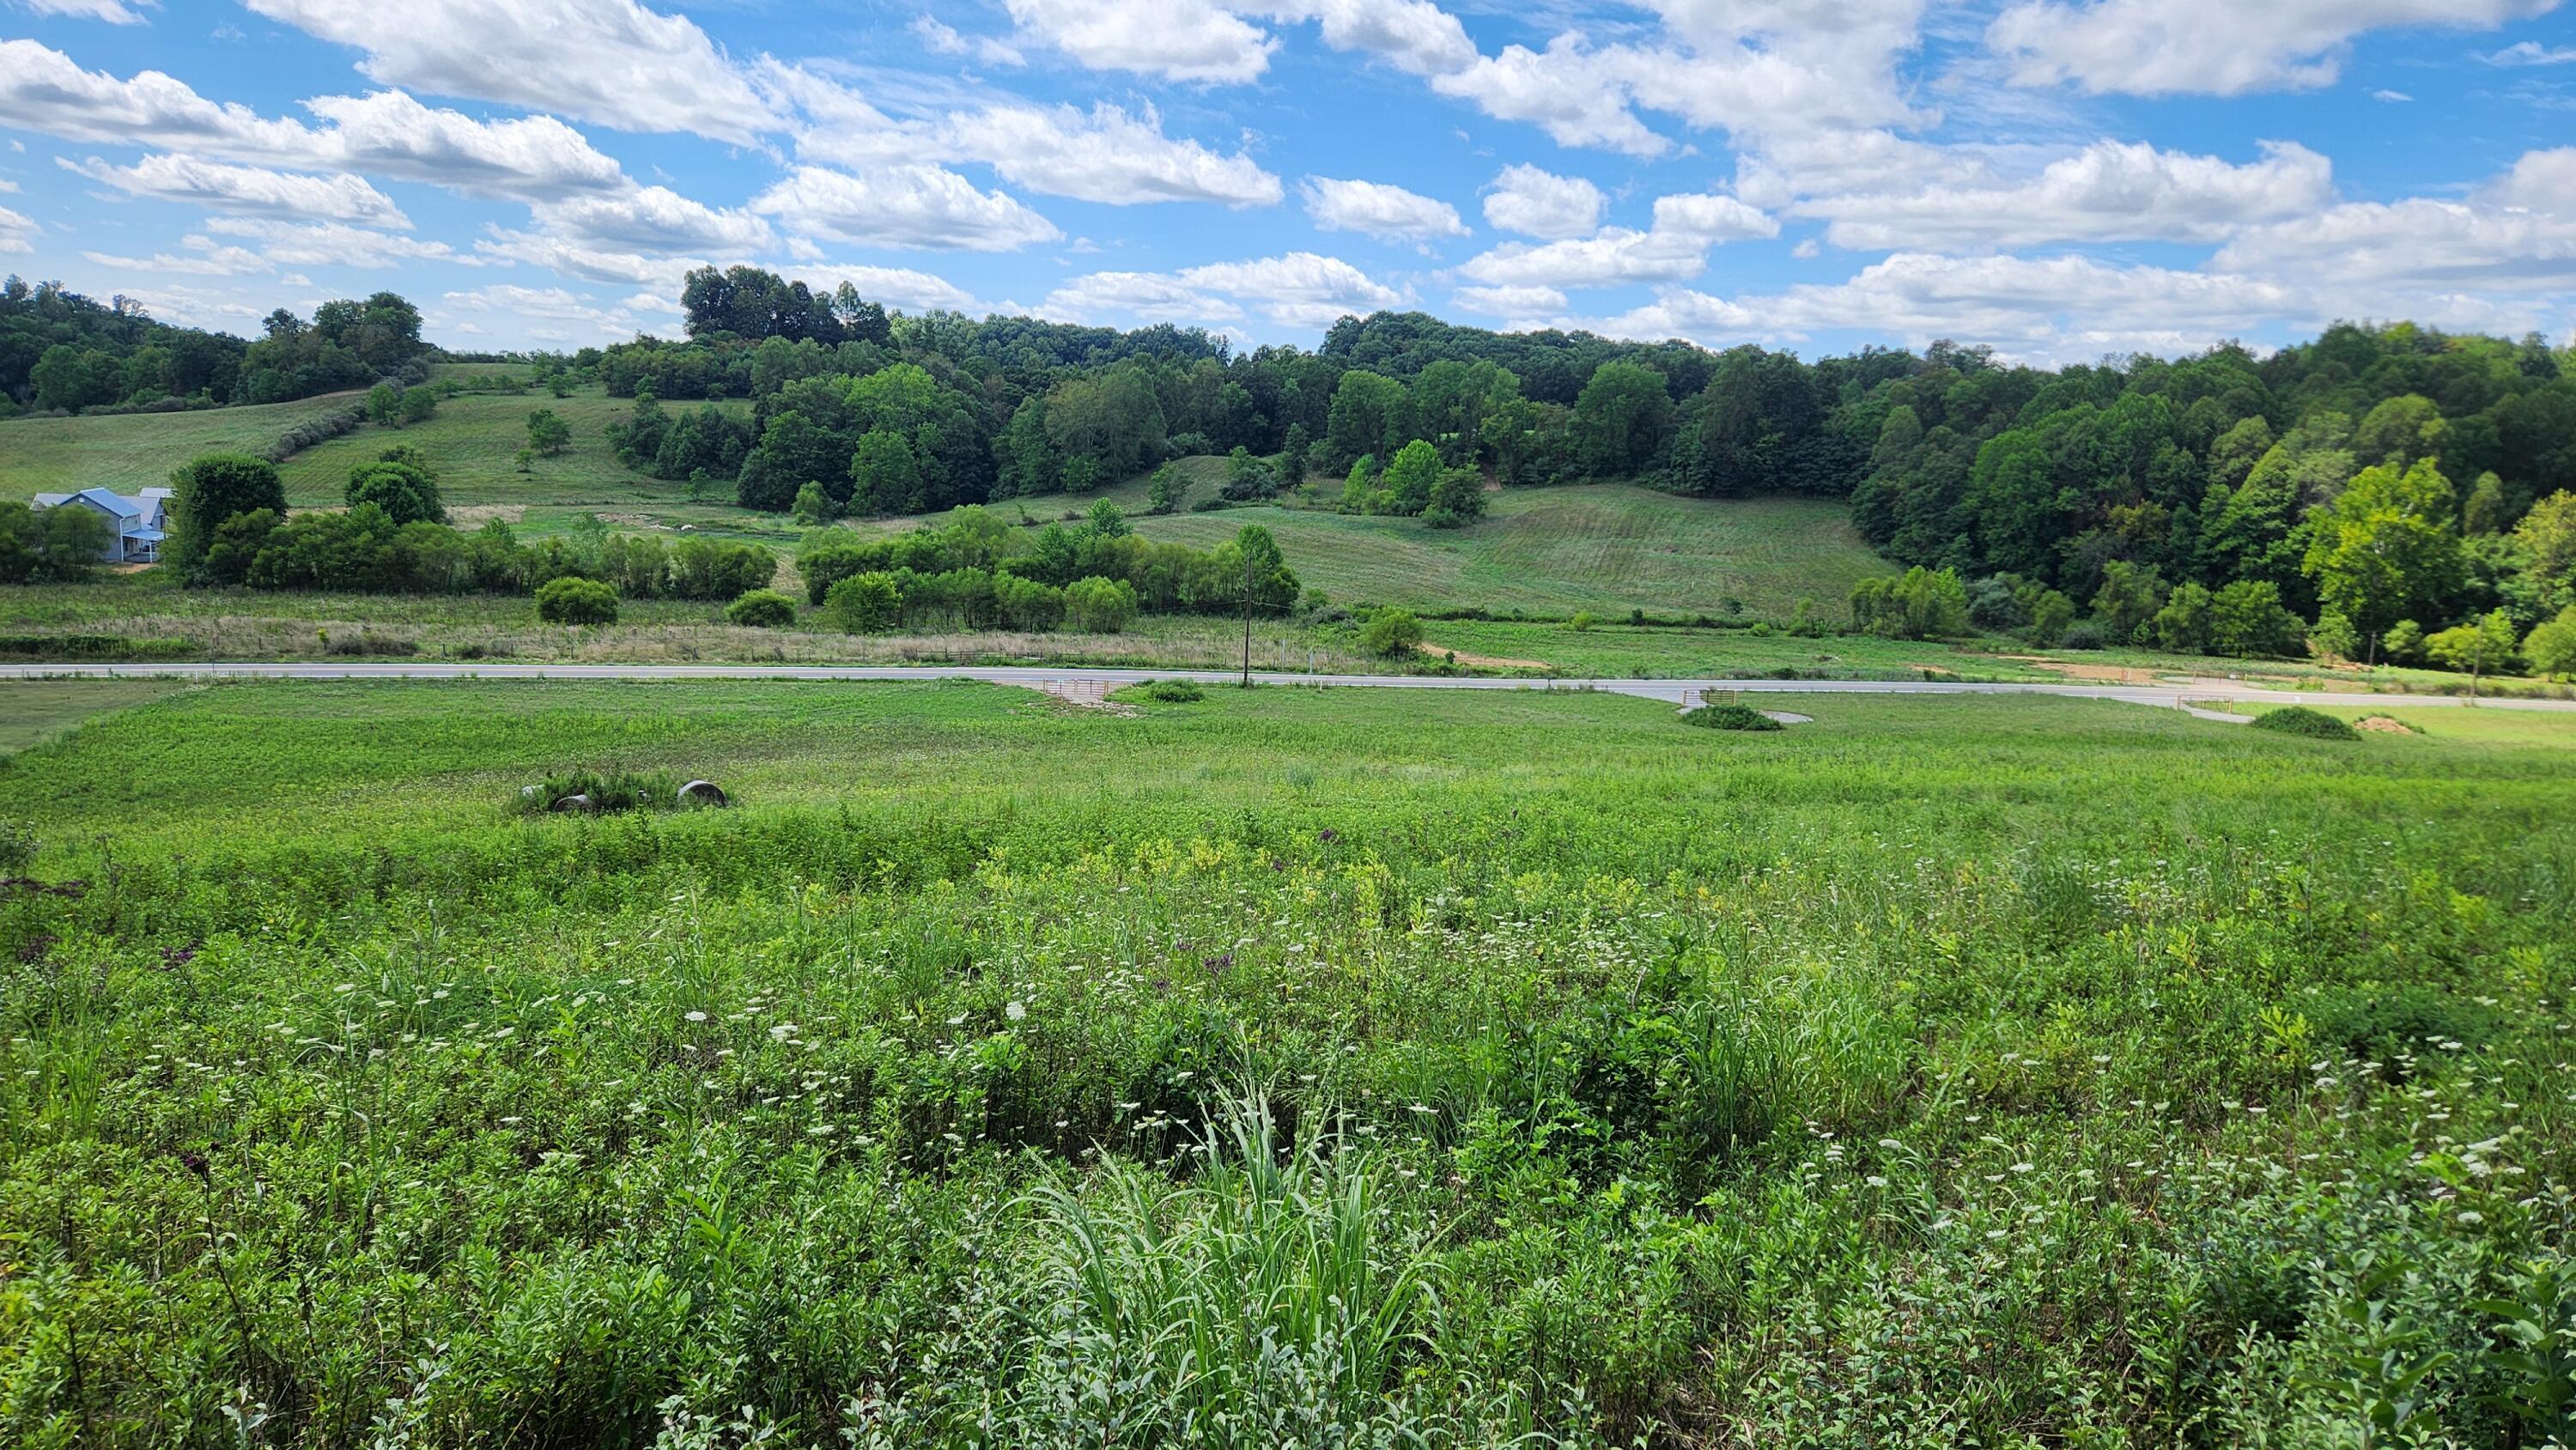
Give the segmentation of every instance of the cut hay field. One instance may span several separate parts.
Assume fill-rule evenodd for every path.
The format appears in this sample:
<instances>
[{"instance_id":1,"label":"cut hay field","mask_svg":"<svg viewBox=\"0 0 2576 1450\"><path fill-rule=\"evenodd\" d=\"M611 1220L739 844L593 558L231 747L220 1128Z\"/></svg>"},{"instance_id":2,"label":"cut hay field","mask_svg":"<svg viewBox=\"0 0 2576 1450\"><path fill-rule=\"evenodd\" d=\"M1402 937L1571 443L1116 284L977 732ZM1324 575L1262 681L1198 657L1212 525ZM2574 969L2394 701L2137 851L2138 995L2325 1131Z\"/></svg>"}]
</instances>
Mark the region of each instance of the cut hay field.
<instances>
[{"instance_id":1,"label":"cut hay field","mask_svg":"<svg viewBox=\"0 0 2576 1450\"><path fill-rule=\"evenodd\" d=\"M169 413L0 420L0 499L24 499L36 493L104 486L129 495L142 488L167 484L170 471L198 454L213 451L260 452L299 422L345 409L362 396L354 393L322 396L289 403Z\"/></svg>"},{"instance_id":2,"label":"cut hay field","mask_svg":"<svg viewBox=\"0 0 2576 1450\"><path fill-rule=\"evenodd\" d=\"M1748 613L1786 620L1802 598L1837 612L1857 579L1890 569L1857 536L1841 501L1779 498L1716 501L1685 498L1625 482L1491 491L1488 517L1462 530L1437 530L1416 519L1350 516L1314 510L1262 507L1135 519L1139 533L1206 547L1251 522L1271 529L1305 584L1324 589L1338 602L1549 613L1653 611L1724 615L1732 598ZM1045 518L1105 495L1135 514L1143 510L1144 485L1137 480L1100 495L1022 502ZM1212 495L1222 460L1208 459L1198 471L1197 498Z\"/></svg>"},{"instance_id":3,"label":"cut hay field","mask_svg":"<svg viewBox=\"0 0 2576 1450\"><path fill-rule=\"evenodd\" d=\"M1779 699L1814 721L1763 735L1691 729L1666 704L1601 694L1262 689L1095 711L981 684L279 684L201 687L130 706L1 762L0 1048L0 1441L16 1446L1632 1445L2535 1445L2564 1430L2564 1369L2515 1355L2514 1326L2576 1323L2568 1276L2576 911L2576 719L2427 710L2426 733L2316 742L2103 701L1959 697ZM711 776L735 809L591 818L513 814L520 785L573 768Z\"/></svg>"},{"instance_id":4,"label":"cut hay field","mask_svg":"<svg viewBox=\"0 0 2576 1450\"><path fill-rule=\"evenodd\" d=\"M302 451L279 468L293 507L338 506L351 469L398 442L420 447L437 472L442 496L451 509L540 510L588 510L608 513L683 502L686 485L659 480L623 466L607 443L606 426L631 417L632 401L610 398L597 387L585 387L562 399L536 389L517 394L461 394L443 401L432 419L400 429L372 426ZM515 455L527 442L526 417L539 408L552 409L572 430L572 448L564 455L534 460L529 474L517 471ZM491 371L463 364L463 372ZM719 492L730 500L729 482ZM747 412L748 404L727 405Z\"/></svg>"}]
</instances>

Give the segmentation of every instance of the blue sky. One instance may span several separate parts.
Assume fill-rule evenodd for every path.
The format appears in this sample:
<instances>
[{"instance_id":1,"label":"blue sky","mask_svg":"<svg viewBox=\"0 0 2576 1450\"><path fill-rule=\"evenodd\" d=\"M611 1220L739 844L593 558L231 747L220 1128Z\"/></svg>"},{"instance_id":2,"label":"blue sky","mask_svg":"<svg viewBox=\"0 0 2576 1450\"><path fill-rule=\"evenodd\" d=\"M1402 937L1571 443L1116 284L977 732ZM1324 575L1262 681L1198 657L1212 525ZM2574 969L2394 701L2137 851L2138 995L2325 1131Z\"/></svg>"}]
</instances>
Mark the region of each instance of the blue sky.
<instances>
[{"instance_id":1,"label":"blue sky","mask_svg":"<svg viewBox=\"0 0 2576 1450\"><path fill-rule=\"evenodd\" d=\"M1177 320L1252 342L1314 343L1334 316L1402 306L1492 327L1581 326L1621 336L1786 346L1807 355L1952 337L2039 362L2296 339L2341 316L2569 338L2576 313L2576 6L2553 0L1693 0L1608 6L1561 0L1007 0L947 5L633 0L161 0L0 0L0 268L144 301L161 317L248 332L269 309L392 287L421 304L433 339L459 347L569 347L676 329L677 276L694 263L752 261L828 286L844 279L904 310L1007 311L1123 326Z\"/></svg>"}]
</instances>

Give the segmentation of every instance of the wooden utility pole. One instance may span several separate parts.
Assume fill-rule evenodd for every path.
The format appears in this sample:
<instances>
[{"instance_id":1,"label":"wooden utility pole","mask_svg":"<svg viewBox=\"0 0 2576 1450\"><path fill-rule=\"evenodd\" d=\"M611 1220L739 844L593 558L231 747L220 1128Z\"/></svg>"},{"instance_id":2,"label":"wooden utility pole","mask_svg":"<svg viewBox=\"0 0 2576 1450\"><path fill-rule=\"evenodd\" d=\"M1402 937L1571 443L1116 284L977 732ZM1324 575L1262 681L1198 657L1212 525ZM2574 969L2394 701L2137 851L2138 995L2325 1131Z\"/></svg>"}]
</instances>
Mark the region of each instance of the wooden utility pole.
<instances>
[{"instance_id":1,"label":"wooden utility pole","mask_svg":"<svg viewBox=\"0 0 2576 1450\"><path fill-rule=\"evenodd\" d=\"M1243 631L1241 684L1245 688L1249 688L1249 663L1250 627L1252 615L1251 582L1247 576L1243 593Z\"/></svg>"}]
</instances>

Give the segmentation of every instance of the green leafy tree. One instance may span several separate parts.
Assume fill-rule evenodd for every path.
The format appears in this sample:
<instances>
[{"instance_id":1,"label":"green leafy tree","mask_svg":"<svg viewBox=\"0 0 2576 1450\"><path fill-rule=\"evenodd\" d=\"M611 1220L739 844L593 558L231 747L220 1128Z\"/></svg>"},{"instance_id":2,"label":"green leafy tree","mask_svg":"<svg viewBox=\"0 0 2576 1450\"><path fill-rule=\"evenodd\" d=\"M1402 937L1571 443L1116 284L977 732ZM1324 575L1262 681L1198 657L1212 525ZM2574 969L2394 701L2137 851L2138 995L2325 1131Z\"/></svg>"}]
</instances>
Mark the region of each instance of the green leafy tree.
<instances>
[{"instance_id":1,"label":"green leafy tree","mask_svg":"<svg viewBox=\"0 0 2576 1450\"><path fill-rule=\"evenodd\" d=\"M2535 627L2522 643L2521 650L2533 671L2563 679L2576 674L2576 604L2572 604L2551 619Z\"/></svg>"},{"instance_id":2,"label":"green leafy tree","mask_svg":"<svg viewBox=\"0 0 2576 1450\"><path fill-rule=\"evenodd\" d=\"M571 448L571 431L568 424L551 409L535 409L526 416L527 446L542 456L558 456Z\"/></svg>"},{"instance_id":3,"label":"green leafy tree","mask_svg":"<svg viewBox=\"0 0 2576 1450\"><path fill-rule=\"evenodd\" d=\"M2350 661L2358 655L2362 646L2361 634L2348 617L2331 609L2322 613L2309 634L2311 642L2319 652L2329 658Z\"/></svg>"},{"instance_id":4,"label":"green leafy tree","mask_svg":"<svg viewBox=\"0 0 2576 1450\"><path fill-rule=\"evenodd\" d=\"M265 459L243 454L218 453L199 456L173 473L169 509L174 525L164 551L164 558L184 570L193 570L203 559L217 528L228 518L262 508L281 519L288 513L285 493L275 466Z\"/></svg>"},{"instance_id":5,"label":"green leafy tree","mask_svg":"<svg viewBox=\"0 0 2576 1450\"><path fill-rule=\"evenodd\" d=\"M2422 662L2425 637L2424 632L2416 621L2409 619L2399 621L2383 633L2379 642L2382 657L2392 663L2404 665L2418 664Z\"/></svg>"},{"instance_id":6,"label":"green leafy tree","mask_svg":"<svg viewBox=\"0 0 2576 1450\"><path fill-rule=\"evenodd\" d=\"M843 579L831 586L824 598L824 610L835 625L847 633L882 633L892 630L901 622L902 592L894 574L874 570Z\"/></svg>"},{"instance_id":7,"label":"green leafy tree","mask_svg":"<svg viewBox=\"0 0 2576 1450\"><path fill-rule=\"evenodd\" d=\"M1054 629L1063 619L1066 607L1065 590L1042 581L1005 573L994 576L994 606L1004 622L1013 628L1031 632L1045 632Z\"/></svg>"},{"instance_id":8,"label":"green leafy tree","mask_svg":"<svg viewBox=\"0 0 2576 1450\"><path fill-rule=\"evenodd\" d=\"M2465 573L2460 541L2452 522L2458 515L2451 487L2429 458L2401 470L2388 463L2363 470L2332 502L2311 516L2311 538L2301 567L2316 582L2321 598L2371 640L2400 618L2435 613L2457 592Z\"/></svg>"},{"instance_id":9,"label":"green leafy tree","mask_svg":"<svg viewBox=\"0 0 2576 1450\"><path fill-rule=\"evenodd\" d=\"M2269 580L2240 580L2229 583L2214 595L2211 606L2211 645L2217 652L2237 657L2286 657L2299 653L2304 627L2302 620L2283 605L2278 587Z\"/></svg>"},{"instance_id":10,"label":"green leafy tree","mask_svg":"<svg viewBox=\"0 0 2576 1450\"><path fill-rule=\"evenodd\" d=\"M114 536L105 519L85 506L67 506L38 510L20 501L0 501L0 583L71 582L89 577Z\"/></svg>"},{"instance_id":11,"label":"green leafy tree","mask_svg":"<svg viewBox=\"0 0 2576 1450\"><path fill-rule=\"evenodd\" d=\"M440 399L435 389L425 386L404 389L400 395L399 412L402 424L406 426L427 421L435 415Z\"/></svg>"},{"instance_id":12,"label":"green leafy tree","mask_svg":"<svg viewBox=\"0 0 2576 1450\"><path fill-rule=\"evenodd\" d=\"M1464 527L1484 515L1486 505L1484 482L1481 472L1471 467L1444 469L1434 486L1424 518L1435 527L1448 528Z\"/></svg>"},{"instance_id":13,"label":"green leafy tree","mask_svg":"<svg viewBox=\"0 0 2576 1450\"><path fill-rule=\"evenodd\" d=\"M379 382L369 390L365 404L366 413L369 421L378 425L398 427L403 422L402 405L402 389L389 382Z\"/></svg>"},{"instance_id":14,"label":"green leafy tree","mask_svg":"<svg viewBox=\"0 0 2576 1450\"><path fill-rule=\"evenodd\" d=\"M2206 653L2215 639L2215 601L2211 592L2197 582L2187 582L2173 590L2153 618L2150 627L2158 645L2165 650L2182 653Z\"/></svg>"},{"instance_id":15,"label":"green leafy tree","mask_svg":"<svg viewBox=\"0 0 2576 1450\"><path fill-rule=\"evenodd\" d=\"M1080 579L1064 588L1065 611L1076 629L1096 633L1118 633L1125 629L1136 613L1138 601L1134 587L1127 581L1094 576Z\"/></svg>"},{"instance_id":16,"label":"green leafy tree","mask_svg":"<svg viewBox=\"0 0 2576 1450\"><path fill-rule=\"evenodd\" d=\"M1191 483L1175 464L1167 463L1156 469L1149 482L1147 501L1149 515L1168 515L1179 511L1185 506Z\"/></svg>"},{"instance_id":17,"label":"green leafy tree","mask_svg":"<svg viewBox=\"0 0 2576 1450\"><path fill-rule=\"evenodd\" d=\"M878 428L860 436L846 469L851 486L848 498L854 512L884 514L915 512L925 500L924 475L919 459L904 438L892 429Z\"/></svg>"},{"instance_id":18,"label":"green leafy tree","mask_svg":"<svg viewBox=\"0 0 2576 1450\"><path fill-rule=\"evenodd\" d=\"M1419 618L1407 610L1389 607L1376 610L1363 625L1360 635L1361 647L1370 654L1383 658L1405 658L1417 653L1424 639L1424 628Z\"/></svg>"},{"instance_id":19,"label":"green leafy tree","mask_svg":"<svg viewBox=\"0 0 2576 1450\"><path fill-rule=\"evenodd\" d=\"M2112 560L2104 565L2102 585L2092 600L2092 611L2111 639L2124 644L2138 639L2164 605L2168 590L2155 569L2125 560Z\"/></svg>"},{"instance_id":20,"label":"green leafy tree","mask_svg":"<svg viewBox=\"0 0 2576 1450\"><path fill-rule=\"evenodd\" d=\"M1405 444L1389 463L1381 483L1384 490L1393 495L1396 513L1419 516L1429 505L1432 493L1443 467L1437 449L1428 441L1417 439Z\"/></svg>"},{"instance_id":21,"label":"green leafy tree","mask_svg":"<svg viewBox=\"0 0 2576 1450\"><path fill-rule=\"evenodd\" d=\"M2070 597L2055 589L2047 589L2036 595L2029 609L2030 622L2027 628L2031 642L2043 648L2052 648L2062 642L2078 616L2077 606Z\"/></svg>"},{"instance_id":22,"label":"green leafy tree","mask_svg":"<svg viewBox=\"0 0 2576 1450\"><path fill-rule=\"evenodd\" d=\"M1571 425L1581 462L1596 477L1630 476L1644 469L1655 457L1672 431L1674 412L1664 375L1639 363L1609 362L1596 369L1574 403Z\"/></svg>"},{"instance_id":23,"label":"green leafy tree","mask_svg":"<svg viewBox=\"0 0 2576 1450\"><path fill-rule=\"evenodd\" d=\"M2516 650L2517 634L2508 614L2500 608L2468 623L2432 634L2423 640L2424 653L2434 664L2457 673L2486 674L2518 672L2522 664Z\"/></svg>"},{"instance_id":24,"label":"green leafy tree","mask_svg":"<svg viewBox=\"0 0 2576 1450\"><path fill-rule=\"evenodd\" d=\"M380 506L397 525L423 521L443 524L446 516L433 472L415 462L418 450L406 449L390 450L378 460L353 468L344 490L344 502L352 508L371 503Z\"/></svg>"},{"instance_id":25,"label":"green leafy tree","mask_svg":"<svg viewBox=\"0 0 2576 1450\"><path fill-rule=\"evenodd\" d=\"M2523 572L2535 604L2543 611L2555 611L2576 602L2576 494L2562 489L2537 502L2515 527L2511 536L2524 563Z\"/></svg>"},{"instance_id":26,"label":"green leafy tree","mask_svg":"<svg viewBox=\"0 0 2576 1450\"><path fill-rule=\"evenodd\" d=\"M808 527L814 527L834 522L843 516L841 505L817 482L809 481L800 488L790 512L795 521Z\"/></svg>"},{"instance_id":27,"label":"green leafy tree","mask_svg":"<svg viewBox=\"0 0 2576 1450\"><path fill-rule=\"evenodd\" d=\"M1329 408L1325 442L1334 467L1344 467L1366 455L1390 456L1412 435L1409 402L1404 384L1394 378L1361 368L1344 373L1334 389Z\"/></svg>"},{"instance_id":28,"label":"green leafy tree","mask_svg":"<svg viewBox=\"0 0 2576 1450\"><path fill-rule=\"evenodd\" d=\"M1095 501L1087 512L1086 525L1096 538L1107 539L1125 538L1133 532L1123 513L1111 500L1104 498Z\"/></svg>"},{"instance_id":29,"label":"green leafy tree","mask_svg":"<svg viewBox=\"0 0 2576 1450\"><path fill-rule=\"evenodd\" d=\"M1855 627L1863 632L1891 638L1919 640L1959 635L1969 630L1967 591L1953 570L1932 571L1916 565L1902 576L1865 578L1854 586L1849 601Z\"/></svg>"}]
</instances>

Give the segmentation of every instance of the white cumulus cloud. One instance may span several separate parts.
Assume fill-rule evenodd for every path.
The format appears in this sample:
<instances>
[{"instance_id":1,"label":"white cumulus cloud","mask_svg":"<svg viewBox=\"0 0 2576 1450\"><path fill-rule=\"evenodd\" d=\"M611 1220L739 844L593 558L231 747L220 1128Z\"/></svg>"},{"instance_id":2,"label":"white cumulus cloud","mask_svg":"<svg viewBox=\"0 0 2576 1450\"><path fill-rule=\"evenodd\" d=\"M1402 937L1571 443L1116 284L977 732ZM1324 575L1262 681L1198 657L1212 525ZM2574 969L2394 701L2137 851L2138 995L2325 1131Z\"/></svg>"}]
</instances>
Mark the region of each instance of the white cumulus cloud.
<instances>
[{"instance_id":1,"label":"white cumulus cloud","mask_svg":"<svg viewBox=\"0 0 2576 1450\"><path fill-rule=\"evenodd\" d=\"M1470 281L1492 287L1598 288L1637 282L1678 281L1697 276L1705 268L1708 249L1721 242L1777 236L1779 221L1736 198L1717 194L1683 194L1657 198L1651 228L1605 227L1592 236L1539 244L1508 243L1471 258L1458 269Z\"/></svg>"},{"instance_id":2,"label":"white cumulus cloud","mask_svg":"<svg viewBox=\"0 0 2576 1450\"><path fill-rule=\"evenodd\" d=\"M2033 177L1968 186L1929 186L1907 192L1829 196L1803 201L1790 208L1797 216L1827 220L1826 239L1838 246L1871 251L2011 247L2060 242L2129 240L2220 241L2252 224L2312 212L2332 199L2332 165L2325 156L2293 143L2262 143L2262 159L2239 166L2214 157L2164 151L2150 145L2103 141L2049 163Z\"/></svg>"},{"instance_id":3,"label":"white cumulus cloud","mask_svg":"<svg viewBox=\"0 0 2576 1450\"><path fill-rule=\"evenodd\" d=\"M372 227L408 228L412 224L392 200L362 178L344 173L324 176L298 174L158 153L122 168L95 157L79 164L57 157L64 168L130 195L202 206L213 210L294 219L325 219Z\"/></svg>"},{"instance_id":4,"label":"white cumulus cloud","mask_svg":"<svg viewBox=\"0 0 2576 1450\"><path fill-rule=\"evenodd\" d=\"M1028 41L1049 46L1089 68L1141 72L1176 81L1243 82L1264 73L1277 43L1266 31L1209 0L1004 0L1009 13Z\"/></svg>"},{"instance_id":5,"label":"white cumulus cloud","mask_svg":"<svg viewBox=\"0 0 2576 1450\"><path fill-rule=\"evenodd\" d=\"M1391 184L1310 176L1300 185L1307 212L1320 228L1354 232L1383 239L1416 241L1469 234L1454 206Z\"/></svg>"},{"instance_id":6,"label":"white cumulus cloud","mask_svg":"<svg viewBox=\"0 0 2576 1450\"><path fill-rule=\"evenodd\" d=\"M246 0L255 12L364 52L363 73L383 84L520 106L637 132L686 132L743 142L778 123L768 104L696 24L682 16L657 13L631 0L447 0L407 5L353 3L349 0Z\"/></svg>"},{"instance_id":7,"label":"white cumulus cloud","mask_svg":"<svg viewBox=\"0 0 2576 1450\"><path fill-rule=\"evenodd\" d=\"M859 244L892 247L1003 251L1057 239L1062 233L1045 218L1004 192L979 190L963 176L936 165L905 165L875 168L855 173L802 165L752 200L750 210L773 218L794 234Z\"/></svg>"},{"instance_id":8,"label":"white cumulus cloud","mask_svg":"<svg viewBox=\"0 0 2576 1450\"><path fill-rule=\"evenodd\" d=\"M2015 81L2027 85L2070 83L2093 93L2234 95L2259 90L2316 88L2338 78L2349 41L2368 30L2407 27L2489 28L2551 10L2560 0L2194 0L2022 0L1999 13L1986 32L1987 46L2010 62Z\"/></svg>"},{"instance_id":9,"label":"white cumulus cloud","mask_svg":"<svg viewBox=\"0 0 2576 1450\"><path fill-rule=\"evenodd\" d=\"M1564 239L1587 234L1598 228L1606 200L1600 189L1588 179L1556 175L1530 164L1512 164L1498 174L1482 205L1486 221L1498 228L1544 239Z\"/></svg>"}]
</instances>

